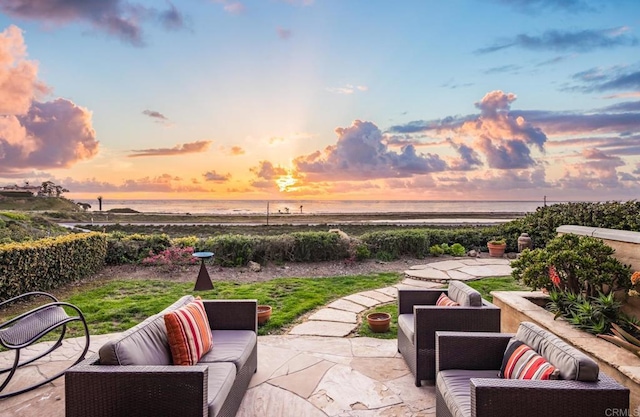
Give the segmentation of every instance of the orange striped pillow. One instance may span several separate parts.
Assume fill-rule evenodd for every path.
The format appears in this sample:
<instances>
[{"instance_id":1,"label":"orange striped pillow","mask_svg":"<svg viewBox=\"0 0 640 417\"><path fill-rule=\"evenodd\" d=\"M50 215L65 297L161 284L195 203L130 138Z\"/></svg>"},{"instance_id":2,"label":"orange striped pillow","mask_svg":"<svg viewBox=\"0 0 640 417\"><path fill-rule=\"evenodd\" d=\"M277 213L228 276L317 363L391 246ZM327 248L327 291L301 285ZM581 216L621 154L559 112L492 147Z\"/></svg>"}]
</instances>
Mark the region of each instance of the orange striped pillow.
<instances>
[{"instance_id":1,"label":"orange striped pillow","mask_svg":"<svg viewBox=\"0 0 640 417\"><path fill-rule=\"evenodd\" d=\"M211 349L212 345L212 334L202 300L198 297L197 299L174 311L164 315L165 324L167 329L167 334L174 365L193 365L197 363L201 357Z\"/></svg>"},{"instance_id":2,"label":"orange striped pillow","mask_svg":"<svg viewBox=\"0 0 640 417\"><path fill-rule=\"evenodd\" d=\"M461 305L450 298L444 293L442 293L438 299L436 303L436 306L458 306Z\"/></svg>"},{"instance_id":3,"label":"orange striped pillow","mask_svg":"<svg viewBox=\"0 0 640 417\"><path fill-rule=\"evenodd\" d=\"M559 379L559 370L558 370L530 347L522 342L516 340L510 343L506 349L499 376L508 379L533 379L540 380Z\"/></svg>"}]
</instances>

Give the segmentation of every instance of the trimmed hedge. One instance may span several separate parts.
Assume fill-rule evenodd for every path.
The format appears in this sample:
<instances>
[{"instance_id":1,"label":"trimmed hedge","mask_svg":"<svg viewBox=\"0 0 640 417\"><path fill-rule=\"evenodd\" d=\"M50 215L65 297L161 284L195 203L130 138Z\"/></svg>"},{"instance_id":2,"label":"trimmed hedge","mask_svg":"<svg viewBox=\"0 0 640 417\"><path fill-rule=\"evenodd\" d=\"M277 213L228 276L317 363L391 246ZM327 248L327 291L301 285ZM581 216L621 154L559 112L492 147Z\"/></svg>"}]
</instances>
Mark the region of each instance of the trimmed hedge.
<instances>
[{"instance_id":1,"label":"trimmed hedge","mask_svg":"<svg viewBox=\"0 0 640 417\"><path fill-rule=\"evenodd\" d=\"M24 243L12 243L0 245L0 299L10 298L31 291L44 291L59 287L64 284L82 279L96 273L103 267L105 259L107 246L106 234L100 233L87 233L45 239Z\"/></svg>"},{"instance_id":2,"label":"trimmed hedge","mask_svg":"<svg viewBox=\"0 0 640 417\"><path fill-rule=\"evenodd\" d=\"M198 240L195 245L196 250L210 251L215 254L214 263L223 266L240 266L245 265L250 261L262 263L269 261L279 262L290 261L311 262L344 259L349 257L349 242L335 233L327 232L297 232L286 235L266 236L227 234ZM182 245L194 243L193 238L180 238L173 242Z\"/></svg>"}]
</instances>

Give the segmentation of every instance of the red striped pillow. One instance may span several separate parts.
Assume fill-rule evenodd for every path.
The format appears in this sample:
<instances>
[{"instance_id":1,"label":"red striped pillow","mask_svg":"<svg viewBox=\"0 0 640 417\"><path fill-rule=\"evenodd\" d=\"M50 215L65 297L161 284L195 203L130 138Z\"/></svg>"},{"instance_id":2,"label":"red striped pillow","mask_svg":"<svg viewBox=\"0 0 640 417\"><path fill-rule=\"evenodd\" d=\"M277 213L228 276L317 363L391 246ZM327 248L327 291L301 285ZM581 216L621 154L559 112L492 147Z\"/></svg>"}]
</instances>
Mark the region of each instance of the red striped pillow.
<instances>
[{"instance_id":1,"label":"red striped pillow","mask_svg":"<svg viewBox=\"0 0 640 417\"><path fill-rule=\"evenodd\" d=\"M199 298L174 311L164 315L165 324L167 329L167 334L174 365L193 365L197 363L201 357L211 349L212 345L212 334L202 300Z\"/></svg>"},{"instance_id":2,"label":"red striped pillow","mask_svg":"<svg viewBox=\"0 0 640 417\"><path fill-rule=\"evenodd\" d=\"M438 299L436 303L437 306L459 306L459 303L455 302L444 293L442 293Z\"/></svg>"},{"instance_id":3,"label":"red striped pillow","mask_svg":"<svg viewBox=\"0 0 640 417\"><path fill-rule=\"evenodd\" d=\"M510 343L506 349L499 375L506 379L531 379L542 380L559 379L559 371L531 348L522 342L517 340Z\"/></svg>"}]
</instances>

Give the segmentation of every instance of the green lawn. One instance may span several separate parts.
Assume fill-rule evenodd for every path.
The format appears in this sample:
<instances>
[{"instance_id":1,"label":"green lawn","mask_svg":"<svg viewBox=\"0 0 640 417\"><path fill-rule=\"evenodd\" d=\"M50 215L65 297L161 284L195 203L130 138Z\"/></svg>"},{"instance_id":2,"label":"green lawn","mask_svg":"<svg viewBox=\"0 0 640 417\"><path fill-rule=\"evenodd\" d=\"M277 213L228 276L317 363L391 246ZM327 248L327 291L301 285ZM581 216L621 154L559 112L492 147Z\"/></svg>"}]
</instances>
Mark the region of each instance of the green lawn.
<instances>
[{"instance_id":1,"label":"green lawn","mask_svg":"<svg viewBox=\"0 0 640 417\"><path fill-rule=\"evenodd\" d=\"M257 299L259 304L270 304L273 308L271 319L258 329L260 335L282 332L303 314L329 303L338 298L362 291L390 286L398 282L402 276L396 273L383 273L372 275L337 277L316 279L310 278L284 278L263 282L241 284L229 282L216 282L214 290L197 292L204 299ZM76 305L84 312L92 335L123 331L165 308L183 295L193 294L193 283L179 283L147 280L141 281L118 280L105 282L98 287L88 288L79 288L63 300Z\"/></svg>"},{"instance_id":2,"label":"green lawn","mask_svg":"<svg viewBox=\"0 0 640 417\"><path fill-rule=\"evenodd\" d=\"M304 314L323 306L338 298L359 292L394 285L401 279L401 275L396 273L380 273L382 274L324 278L282 278L264 282L249 283L217 282L213 290L195 293L205 299L257 299L259 304L270 304L273 308L273 313L269 322L259 328L259 335L282 333ZM92 335L124 331L152 315L157 313L184 295L193 294L193 283L180 283L157 280L115 280L85 284L68 290L60 299L77 305L85 315ZM490 292L497 290L522 290L527 288L520 285L510 277L494 277L468 283L479 291L485 299L491 300ZM363 316L371 312L383 311L392 314L392 322L390 331L386 333L372 333L365 321L357 330L357 335L381 338L392 339L397 337L397 303L392 302L365 312ZM81 326L72 325L68 330L70 336L81 336ZM25 311L30 307L25 306Z\"/></svg>"}]
</instances>

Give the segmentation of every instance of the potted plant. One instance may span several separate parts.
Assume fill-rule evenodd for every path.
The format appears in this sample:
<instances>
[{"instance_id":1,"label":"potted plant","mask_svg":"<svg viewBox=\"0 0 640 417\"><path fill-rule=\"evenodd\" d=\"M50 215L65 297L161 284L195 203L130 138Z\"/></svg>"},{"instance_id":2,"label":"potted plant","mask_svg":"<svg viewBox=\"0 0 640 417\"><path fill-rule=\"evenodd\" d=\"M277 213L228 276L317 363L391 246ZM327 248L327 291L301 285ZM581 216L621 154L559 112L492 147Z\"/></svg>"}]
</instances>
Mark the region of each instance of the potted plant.
<instances>
[{"instance_id":1,"label":"potted plant","mask_svg":"<svg viewBox=\"0 0 640 417\"><path fill-rule=\"evenodd\" d=\"M257 308L257 316L258 324L263 324L267 322L270 318L272 311L272 307L269 305L258 305Z\"/></svg>"},{"instance_id":2,"label":"potted plant","mask_svg":"<svg viewBox=\"0 0 640 417\"><path fill-rule=\"evenodd\" d=\"M489 255L492 257L502 257L506 249L506 240L503 238L495 238L486 243L489 250Z\"/></svg>"},{"instance_id":3,"label":"potted plant","mask_svg":"<svg viewBox=\"0 0 640 417\"><path fill-rule=\"evenodd\" d=\"M385 312L375 312L367 315L367 321L370 328L373 332L378 333L383 333L388 331L390 327L391 315Z\"/></svg>"}]
</instances>

